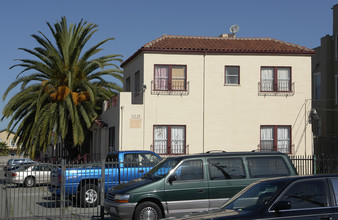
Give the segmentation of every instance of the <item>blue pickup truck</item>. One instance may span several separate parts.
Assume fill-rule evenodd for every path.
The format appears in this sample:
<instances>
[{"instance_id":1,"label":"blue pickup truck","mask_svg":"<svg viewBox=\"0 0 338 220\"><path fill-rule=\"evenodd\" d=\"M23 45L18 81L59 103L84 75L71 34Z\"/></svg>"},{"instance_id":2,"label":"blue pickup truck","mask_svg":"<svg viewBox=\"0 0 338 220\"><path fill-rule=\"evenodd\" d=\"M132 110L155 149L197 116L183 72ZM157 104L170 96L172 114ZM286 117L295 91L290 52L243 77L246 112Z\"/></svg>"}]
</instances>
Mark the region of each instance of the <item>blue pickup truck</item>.
<instances>
[{"instance_id":1,"label":"blue pickup truck","mask_svg":"<svg viewBox=\"0 0 338 220\"><path fill-rule=\"evenodd\" d=\"M49 187L49 191L55 196L61 196L61 185L64 185L64 193L65 197L72 197L76 196L76 200L82 207L96 207L99 203L99 195L101 180L102 180L101 171L104 170L104 187L106 193L110 187L115 186L121 183L125 183L133 179L139 178L148 171L161 160L161 157L152 151L117 151L115 152L108 153L105 164L99 163L91 163L76 165L66 165L66 168L64 172L61 171L61 168L56 168L51 171L51 184ZM64 175L62 179L62 172Z\"/></svg>"}]
</instances>

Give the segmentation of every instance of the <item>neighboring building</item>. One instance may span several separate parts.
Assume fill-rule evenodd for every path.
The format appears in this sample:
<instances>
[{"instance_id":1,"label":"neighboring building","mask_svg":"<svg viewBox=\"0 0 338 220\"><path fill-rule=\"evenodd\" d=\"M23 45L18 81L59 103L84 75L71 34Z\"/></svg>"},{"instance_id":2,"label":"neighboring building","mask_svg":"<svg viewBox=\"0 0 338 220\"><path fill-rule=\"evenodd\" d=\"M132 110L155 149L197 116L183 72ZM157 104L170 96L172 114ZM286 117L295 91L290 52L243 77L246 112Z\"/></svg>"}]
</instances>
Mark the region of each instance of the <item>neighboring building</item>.
<instances>
[{"instance_id":1,"label":"neighboring building","mask_svg":"<svg viewBox=\"0 0 338 220\"><path fill-rule=\"evenodd\" d=\"M1 130L0 133L0 142L5 142L9 148L11 154L15 154L17 151L17 147L18 147L16 143L13 139L15 135L15 133L10 133L6 130ZM9 133L9 137L8 135Z\"/></svg>"},{"instance_id":2,"label":"neighboring building","mask_svg":"<svg viewBox=\"0 0 338 220\"><path fill-rule=\"evenodd\" d=\"M314 144L315 152L320 154L321 153L338 155L338 79L338 4L333 6L333 36L327 35L321 38L321 45L315 49L315 54L312 58L312 69L313 85L312 98L313 112L312 116L313 120Z\"/></svg>"},{"instance_id":3,"label":"neighboring building","mask_svg":"<svg viewBox=\"0 0 338 220\"><path fill-rule=\"evenodd\" d=\"M269 38L236 38L232 35L223 34L219 37L198 37L165 35L146 44L137 51L120 66L124 68L124 90L118 96L104 102L102 120L105 126L96 126L93 133L94 139L92 146L103 154L113 150L128 150L133 149L152 150L161 155L187 154L219 150L228 151L277 150L293 155L309 155L313 153L312 127L309 118L311 107L311 57L315 51L293 44Z\"/></svg>"}]
</instances>

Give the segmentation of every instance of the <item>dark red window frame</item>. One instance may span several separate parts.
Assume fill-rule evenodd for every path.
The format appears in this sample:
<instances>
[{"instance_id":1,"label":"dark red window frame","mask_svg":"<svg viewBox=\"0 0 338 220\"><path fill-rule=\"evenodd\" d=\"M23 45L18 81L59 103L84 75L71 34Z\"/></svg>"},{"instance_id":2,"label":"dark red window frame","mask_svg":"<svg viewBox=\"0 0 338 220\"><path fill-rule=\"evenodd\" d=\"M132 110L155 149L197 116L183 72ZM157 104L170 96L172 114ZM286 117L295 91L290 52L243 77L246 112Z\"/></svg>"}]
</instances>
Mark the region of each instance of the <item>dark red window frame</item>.
<instances>
[{"instance_id":1,"label":"dark red window frame","mask_svg":"<svg viewBox=\"0 0 338 220\"><path fill-rule=\"evenodd\" d=\"M166 146L167 152L164 154L169 155L175 155L175 153L172 153L171 142L171 127L183 127L184 129L184 135L183 154L186 154L186 125L165 125L161 124L163 125L153 125L153 140L154 152L160 155L161 153L156 152L155 149L155 127L167 127L167 148Z\"/></svg>"},{"instance_id":2,"label":"dark red window frame","mask_svg":"<svg viewBox=\"0 0 338 220\"><path fill-rule=\"evenodd\" d=\"M155 64L154 67L154 74L153 78L154 84L154 90L157 91L187 91L187 65L183 65L169 64ZM156 67L159 66L164 66L168 67L168 88L164 90L162 89L157 89L155 75ZM176 67L174 66L181 67L185 67L185 73L184 78L185 76L184 83L184 88L182 89L172 89L172 67Z\"/></svg>"},{"instance_id":3,"label":"dark red window frame","mask_svg":"<svg viewBox=\"0 0 338 220\"><path fill-rule=\"evenodd\" d=\"M260 128L260 146L262 146L261 133L261 129L264 127L272 127L273 129L273 151L277 151L278 150L277 147L278 139L277 132L278 128L285 127L289 128L289 138L290 136L289 145L289 152L286 153L291 154L292 152L292 129L291 125L261 125Z\"/></svg>"},{"instance_id":4,"label":"dark red window frame","mask_svg":"<svg viewBox=\"0 0 338 220\"><path fill-rule=\"evenodd\" d=\"M260 88L261 92L288 92L292 91L292 67L290 66L261 66L260 73L260 78L261 86ZM278 90L278 72L278 68L289 68L290 70L290 77L289 86L289 90ZM263 90L262 87L262 69L264 68L273 68L274 70L273 74L274 76L273 89L271 90Z\"/></svg>"},{"instance_id":5,"label":"dark red window frame","mask_svg":"<svg viewBox=\"0 0 338 220\"><path fill-rule=\"evenodd\" d=\"M226 65L224 71L224 85L240 85L240 66L232 65ZM234 84L228 83L226 83L226 75L227 77L226 73L226 69L229 67L234 67L238 68L238 83Z\"/></svg>"}]
</instances>

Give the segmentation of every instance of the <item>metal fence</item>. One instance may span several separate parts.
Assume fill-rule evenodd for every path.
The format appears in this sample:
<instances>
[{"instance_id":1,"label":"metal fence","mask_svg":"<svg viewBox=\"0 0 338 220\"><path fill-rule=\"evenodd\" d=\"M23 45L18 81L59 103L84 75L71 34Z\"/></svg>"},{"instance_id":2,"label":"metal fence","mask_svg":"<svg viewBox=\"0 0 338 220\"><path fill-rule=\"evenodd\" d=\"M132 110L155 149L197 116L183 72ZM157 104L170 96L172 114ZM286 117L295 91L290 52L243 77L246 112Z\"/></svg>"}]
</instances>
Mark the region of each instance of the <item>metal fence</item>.
<instances>
[{"instance_id":1,"label":"metal fence","mask_svg":"<svg viewBox=\"0 0 338 220\"><path fill-rule=\"evenodd\" d=\"M142 164L130 162L123 163L117 162L108 162L102 161L95 163L87 163L67 164L63 160L61 164L39 163L27 165L7 166L4 164L0 165L1 170L0 175L1 186L0 193L0 219L51 219L107 219L110 217L105 214L102 206L105 193L107 189L118 184L127 182L132 179L140 177L151 168L152 164Z\"/></svg>"},{"instance_id":2,"label":"metal fence","mask_svg":"<svg viewBox=\"0 0 338 220\"><path fill-rule=\"evenodd\" d=\"M104 213L103 207L101 205L107 188L139 177L149 170L150 166L146 169L139 164L131 163L121 163L113 162L109 163L102 161L96 163L72 164L66 164L64 160L61 164L39 163L27 169L28 165L23 165L17 166L12 170L8 169L5 164L0 164L0 219L7 219L5 220L17 219L109 219L110 217ZM315 155L311 156L300 156L290 157L300 175L334 173L338 173L338 157L333 156ZM72 174L67 173L67 168L72 168Z\"/></svg>"},{"instance_id":3,"label":"metal fence","mask_svg":"<svg viewBox=\"0 0 338 220\"><path fill-rule=\"evenodd\" d=\"M333 174L338 173L338 156L334 155L328 155L322 154L320 155L298 156L291 156L290 158L295 166L297 170L299 175L323 174Z\"/></svg>"}]
</instances>

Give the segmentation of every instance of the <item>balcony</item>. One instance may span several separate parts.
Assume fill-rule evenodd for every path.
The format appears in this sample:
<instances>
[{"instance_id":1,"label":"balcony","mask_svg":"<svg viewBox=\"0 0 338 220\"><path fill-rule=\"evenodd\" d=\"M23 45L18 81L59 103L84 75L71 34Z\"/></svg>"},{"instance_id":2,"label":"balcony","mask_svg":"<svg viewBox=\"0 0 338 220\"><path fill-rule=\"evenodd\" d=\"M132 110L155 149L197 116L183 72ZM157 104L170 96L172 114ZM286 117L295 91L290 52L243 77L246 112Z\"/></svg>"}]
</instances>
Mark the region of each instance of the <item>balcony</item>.
<instances>
[{"instance_id":1,"label":"balcony","mask_svg":"<svg viewBox=\"0 0 338 220\"><path fill-rule=\"evenodd\" d=\"M169 146L167 145L167 141L163 140L159 141L156 141L156 146L152 145L150 145L150 150L156 153L162 157L166 157L176 155L184 155L189 154L189 145L184 145L183 143L178 145Z\"/></svg>"},{"instance_id":2,"label":"balcony","mask_svg":"<svg viewBox=\"0 0 338 220\"><path fill-rule=\"evenodd\" d=\"M295 93L295 83L290 84L290 81L288 80L278 80L278 82L275 82L271 80L265 80L267 81L262 81L258 83L258 95L261 96L293 96Z\"/></svg>"},{"instance_id":3,"label":"balcony","mask_svg":"<svg viewBox=\"0 0 338 220\"><path fill-rule=\"evenodd\" d=\"M182 81L167 83L169 82L163 83L160 85L154 83L154 81L152 81L151 84L151 94L154 95L170 95L185 96L189 95L189 82L180 82Z\"/></svg>"}]
</instances>

